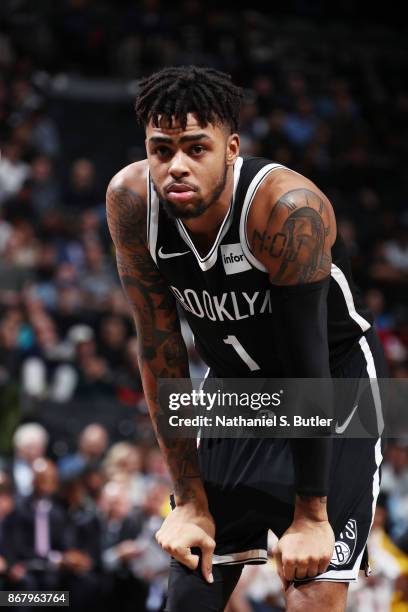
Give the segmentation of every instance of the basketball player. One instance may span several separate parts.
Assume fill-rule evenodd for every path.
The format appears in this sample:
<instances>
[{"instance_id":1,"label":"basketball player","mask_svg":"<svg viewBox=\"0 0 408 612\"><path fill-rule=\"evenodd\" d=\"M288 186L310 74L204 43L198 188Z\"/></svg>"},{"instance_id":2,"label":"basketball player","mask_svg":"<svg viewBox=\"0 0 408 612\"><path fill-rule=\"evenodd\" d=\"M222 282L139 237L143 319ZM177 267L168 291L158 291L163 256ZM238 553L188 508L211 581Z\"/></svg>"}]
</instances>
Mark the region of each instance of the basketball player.
<instances>
[{"instance_id":1,"label":"basketball player","mask_svg":"<svg viewBox=\"0 0 408 612\"><path fill-rule=\"evenodd\" d=\"M360 567L368 571L366 545L379 488L380 439L325 438L288 440L242 439L202 440L198 451L195 439L166 440L157 432L157 382L160 377L189 377L188 356L181 333L176 303L183 309L201 355L215 377L370 378L373 386L363 409L380 415L381 405L375 378L384 374L381 353L371 319L351 279L350 268L330 201L312 181L285 167L261 158L242 159L239 150L238 119L242 94L226 75L210 68L190 67L167 68L141 81L136 106L137 119L145 126L147 159L127 165L110 182L107 193L107 216L122 284L132 306L137 329L140 370L151 419L174 482L174 507L157 534L157 540L172 556L166 612L223 611L245 563L266 562L266 532L272 528L279 540L274 552L285 591L288 611L336 612L345 610L348 583L357 579ZM353 417L346 414L341 428Z\"/></svg>"}]
</instances>

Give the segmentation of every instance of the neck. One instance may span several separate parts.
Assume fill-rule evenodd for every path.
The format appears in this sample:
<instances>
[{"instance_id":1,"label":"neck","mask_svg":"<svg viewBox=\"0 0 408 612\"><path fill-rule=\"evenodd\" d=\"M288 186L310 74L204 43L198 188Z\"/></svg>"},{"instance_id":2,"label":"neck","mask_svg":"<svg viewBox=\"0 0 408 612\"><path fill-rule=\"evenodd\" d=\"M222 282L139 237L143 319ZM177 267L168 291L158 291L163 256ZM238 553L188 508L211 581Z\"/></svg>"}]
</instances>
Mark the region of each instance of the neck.
<instances>
[{"instance_id":1,"label":"neck","mask_svg":"<svg viewBox=\"0 0 408 612\"><path fill-rule=\"evenodd\" d=\"M202 236L211 237L216 234L224 219L230 206L233 194L234 180L233 166L229 166L227 172L227 176L225 188L220 196L200 217L183 220L183 223L192 236Z\"/></svg>"}]
</instances>

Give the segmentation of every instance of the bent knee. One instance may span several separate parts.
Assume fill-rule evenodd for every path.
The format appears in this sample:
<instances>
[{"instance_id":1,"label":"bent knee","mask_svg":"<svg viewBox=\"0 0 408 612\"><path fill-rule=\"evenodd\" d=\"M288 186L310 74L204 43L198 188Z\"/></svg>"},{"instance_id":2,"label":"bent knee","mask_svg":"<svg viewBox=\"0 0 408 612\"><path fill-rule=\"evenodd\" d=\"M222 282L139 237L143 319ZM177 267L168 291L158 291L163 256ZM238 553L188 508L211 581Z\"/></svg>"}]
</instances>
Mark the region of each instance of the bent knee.
<instances>
[{"instance_id":1,"label":"bent knee","mask_svg":"<svg viewBox=\"0 0 408 612\"><path fill-rule=\"evenodd\" d=\"M291 585L286 593L287 612L316 612L317 609L320 612L344 612L346 608L347 595L348 591L348 583L341 582L337 583L311 581L307 583L301 584Z\"/></svg>"}]
</instances>

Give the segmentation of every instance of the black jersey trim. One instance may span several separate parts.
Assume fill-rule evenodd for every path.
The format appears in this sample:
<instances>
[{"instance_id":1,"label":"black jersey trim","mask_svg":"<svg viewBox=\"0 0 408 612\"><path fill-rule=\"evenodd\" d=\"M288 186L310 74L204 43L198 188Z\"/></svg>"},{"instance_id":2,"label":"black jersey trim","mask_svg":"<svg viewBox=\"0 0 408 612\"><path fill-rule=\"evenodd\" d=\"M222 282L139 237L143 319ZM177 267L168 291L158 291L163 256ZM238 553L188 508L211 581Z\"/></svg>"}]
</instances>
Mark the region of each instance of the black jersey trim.
<instances>
[{"instance_id":1,"label":"black jersey trim","mask_svg":"<svg viewBox=\"0 0 408 612\"><path fill-rule=\"evenodd\" d=\"M259 549L254 549L238 552L221 555L213 554L213 564L220 565L233 565L238 564L266 562L268 560L267 553L266 549L261 548Z\"/></svg>"}]
</instances>

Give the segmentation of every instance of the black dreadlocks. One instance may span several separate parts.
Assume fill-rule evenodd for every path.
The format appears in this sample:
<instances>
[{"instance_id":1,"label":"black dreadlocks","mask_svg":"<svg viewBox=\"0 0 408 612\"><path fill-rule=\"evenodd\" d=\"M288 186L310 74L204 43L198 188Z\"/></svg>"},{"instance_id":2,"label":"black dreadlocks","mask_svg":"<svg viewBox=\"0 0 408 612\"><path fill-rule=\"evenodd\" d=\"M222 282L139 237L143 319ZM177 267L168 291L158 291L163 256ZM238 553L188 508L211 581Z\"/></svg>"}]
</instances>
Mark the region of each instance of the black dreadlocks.
<instances>
[{"instance_id":1,"label":"black dreadlocks","mask_svg":"<svg viewBox=\"0 0 408 612\"><path fill-rule=\"evenodd\" d=\"M202 128L209 123L213 124L220 122L229 125L232 133L238 130L239 111L242 98L242 90L233 84L229 75L211 68L192 66L182 66L165 68L139 81L139 91L135 106L136 115L140 124L145 125L151 120L156 127L158 126L158 116L163 115L168 119L170 127L174 118L179 122L183 130L187 126L187 113L195 113Z\"/></svg>"}]
</instances>

